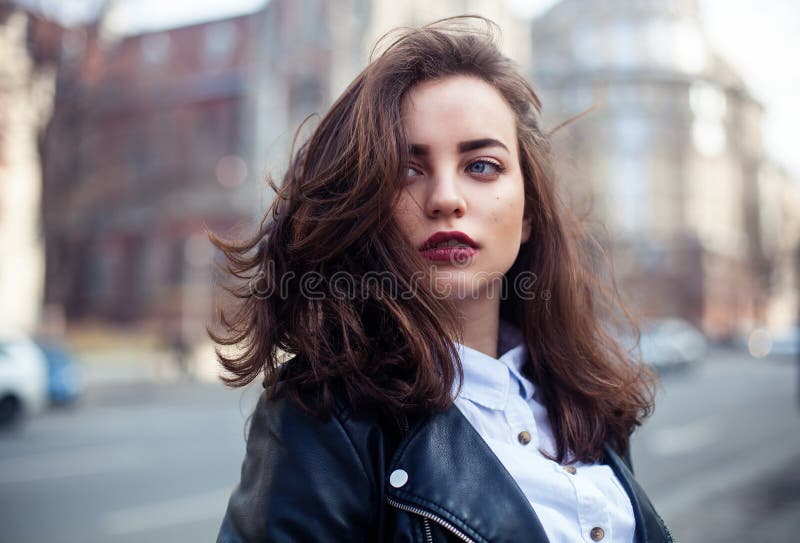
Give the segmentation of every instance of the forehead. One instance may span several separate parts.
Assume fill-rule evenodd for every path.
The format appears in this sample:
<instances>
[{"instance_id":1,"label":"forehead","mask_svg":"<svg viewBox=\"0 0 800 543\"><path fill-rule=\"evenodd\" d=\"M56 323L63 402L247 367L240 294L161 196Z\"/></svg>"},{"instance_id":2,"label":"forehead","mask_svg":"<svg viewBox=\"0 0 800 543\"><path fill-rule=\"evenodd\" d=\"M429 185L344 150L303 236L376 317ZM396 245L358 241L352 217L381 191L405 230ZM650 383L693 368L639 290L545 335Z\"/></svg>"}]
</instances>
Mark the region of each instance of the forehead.
<instances>
[{"instance_id":1,"label":"forehead","mask_svg":"<svg viewBox=\"0 0 800 543\"><path fill-rule=\"evenodd\" d=\"M435 80L425 81L411 88L403 99L402 108L403 123L410 142L423 144L453 137L464 139L492 137L503 140L511 149L516 139L516 121L514 113L500 92L487 82L472 76L457 75Z\"/></svg>"}]
</instances>

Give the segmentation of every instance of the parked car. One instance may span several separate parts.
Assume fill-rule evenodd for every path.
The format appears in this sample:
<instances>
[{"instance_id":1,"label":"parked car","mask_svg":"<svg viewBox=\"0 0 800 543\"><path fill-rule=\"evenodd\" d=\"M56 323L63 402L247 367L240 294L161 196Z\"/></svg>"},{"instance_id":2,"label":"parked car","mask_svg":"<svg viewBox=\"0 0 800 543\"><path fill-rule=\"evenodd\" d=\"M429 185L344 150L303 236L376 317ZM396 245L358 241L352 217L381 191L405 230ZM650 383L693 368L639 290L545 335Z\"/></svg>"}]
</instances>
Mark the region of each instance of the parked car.
<instances>
[{"instance_id":1,"label":"parked car","mask_svg":"<svg viewBox=\"0 0 800 543\"><path fill-rule=\"evenodd\" d=\"M680 366L689 366L701 361L708 351L708 341L701 331L688 321L676 318L672 318L653 322L647 328L647 334L653 336L662 344L674 350L676 355L673 362Z\"/></svg>"},{"instance_id":2,"label":"parked car","mask_svg":"<svg viewBox=\"0 0 800 543\"><path fill-rule=\"evenodd\" d=\"M794 326L785 330L779 331L773 335L769 354L781 356L798 356L800 353L800 326Z\"/></svg>"},{"instance_id":3,"label":"parked car","mask_svg":"<svg viewBox=\"0 0 800 543\"><path fill-rule=\"evenodd\" d=\"M23 416L39 412L48 404L47 385L47 363L44 355L33 341L22 335L10 335L0 338L0 425L7 425L19 419Z\"/></svg>"},{"instance_id":4,"label":"parked car","mask_svg":"<svg viewBox=\"0 0 800 543\"><path fill-rule=\"evenodd\" d=\"M66 344L50 341L40 340L36 343L43 353L46 360L48 379L48 394L49 402L53 405L66 405L74 403L83 394L85 386L83 373L81 368L75 360Z\"/></svg>"},{"instance_id":5,"label":"parked car","mask_svg":"<svg viewBox=\"0 0 800 543\"><path fill-rule=\"evenodd\" d=\"M675 318L654 321L643 326L641 338L642 359L660 371L667 371L687 368L699 362L707 353L708 343L703 333L686 320Z\"/></svg>"},{"instance_id":6,"label":"parked car","mask_svg":"<svg viewBox=\"0 0 800 543\"><path fill-rule=\"evenodd\" d=\"M642 360L659 371L668 371L682 367L680 353L673 345L658 334L651 331L646 331L642 330L640 340L640 345Z\"/></svg>"}]
</instances>

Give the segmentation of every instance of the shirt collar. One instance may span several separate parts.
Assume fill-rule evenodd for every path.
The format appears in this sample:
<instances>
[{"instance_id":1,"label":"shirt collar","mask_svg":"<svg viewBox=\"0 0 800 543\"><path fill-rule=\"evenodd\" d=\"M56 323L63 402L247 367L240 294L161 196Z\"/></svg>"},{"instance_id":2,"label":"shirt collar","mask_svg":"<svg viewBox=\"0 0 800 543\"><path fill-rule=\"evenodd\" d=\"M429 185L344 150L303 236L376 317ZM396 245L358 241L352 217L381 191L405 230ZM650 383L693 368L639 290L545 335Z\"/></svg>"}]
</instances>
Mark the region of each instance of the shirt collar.
<instances>
[{"instance_id":1,"label":"shirt collar","mask_svg":"<svg viewBox=\"0 0 800 543\"><path fill-rule=\"evenodd\" d=\"M498 337L498 351L502 353L498 359L455 341L462 364L464 379L460 396L491 409L504 409L511 392L520 394L526 400L530 399L534 392L533 383L522 375L522 368L526 364L528 352L522 333L517 327L501 319Z\"/></svg>"}]
</instances>

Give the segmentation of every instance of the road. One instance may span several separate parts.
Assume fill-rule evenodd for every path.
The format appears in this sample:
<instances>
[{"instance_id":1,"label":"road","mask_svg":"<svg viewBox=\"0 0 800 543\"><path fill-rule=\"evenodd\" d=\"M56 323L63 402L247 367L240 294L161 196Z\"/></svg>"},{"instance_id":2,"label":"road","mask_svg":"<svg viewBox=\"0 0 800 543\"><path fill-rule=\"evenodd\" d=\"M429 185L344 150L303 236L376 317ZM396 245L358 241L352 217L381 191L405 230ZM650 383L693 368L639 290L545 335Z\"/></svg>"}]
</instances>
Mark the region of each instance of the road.
<instances>
[{"instance_id":1,"label":"road","mask_svg":"<svg viewBox=\"0 0 800 543\"><path fill-rule=\"evenodd\" d=\"M31 421L17 431L0 433L0 541L4 543L69 542L213 541L230 491L237 481L244 448L243 428L247 414L253 408L255 387L246 393L214 385L190 383L141 384L90 391L81 405L67 411L54 411Z\"/></svg>"},{"instance_id":2,"label":"road","mask_svg":"<svg viewBox=\"0 0 800 543\"><path fill-rule=\"evenodd\" d=\"M210 384L177 382L118 385L92 389L75 409L51 411L12 431L0 432L0 543L70 542L89 543L159 541L186 542L213 541L231 489L237 482L244 448L243 427L260 389L256 386L241 392ZM665 376L655 414L634 437L634 462L637 475L679 541L711 543L725 541L794 542L800 529L800 420L796 396L797 368L789 361L757 361L739 353L715 352L702 366L686 374Z\"/></svg>"},{"instance_id":3,"label":"road","mask_svg":"<svg viewBox=\"0 0 800 543\"><path fill-rule=\"evenodd\" d=\"M678 541L703 543L730 542L786 543L800 541L800 417L797 387L797 365L790 360L754 359L741 353L717 350L696 371L683 375L666 375L663 380L654 415L636 435L633 443L634 465L637 476Z\"/></svg>"}]
</instances>

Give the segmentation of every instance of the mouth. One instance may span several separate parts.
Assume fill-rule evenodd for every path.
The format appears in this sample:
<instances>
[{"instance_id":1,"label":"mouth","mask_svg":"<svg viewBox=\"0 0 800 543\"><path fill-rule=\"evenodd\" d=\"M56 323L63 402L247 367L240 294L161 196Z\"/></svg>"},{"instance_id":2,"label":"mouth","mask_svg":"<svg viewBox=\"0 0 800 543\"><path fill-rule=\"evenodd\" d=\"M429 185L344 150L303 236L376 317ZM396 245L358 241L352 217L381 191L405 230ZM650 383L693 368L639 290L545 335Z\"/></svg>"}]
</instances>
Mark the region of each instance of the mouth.
<instances>
[{"instance_id":1,"label":"mouth","mask_svg":"<svg viewBox=\"0 0 800 543\"><path fill-rule=\"evenodd\" d=\"M441 248L464 247L475 249L479 248L477 243L465 233L458 231L440 231L429 237L419 248L420 251Z\"/></svg>"},{"instance_id":2,"label":"mouth","mask_svg":"<svg viewBox=\"0 0 800 543\"><path fill-rule=\"evenodd\" d=\"M457 231L449 232L438 232L431 236L419 248L421 255L429 260L439 262L448 262L462 265L468 263L477 252L479 247L477 243L464 233Z\"/></svg>"}]
</instances>

